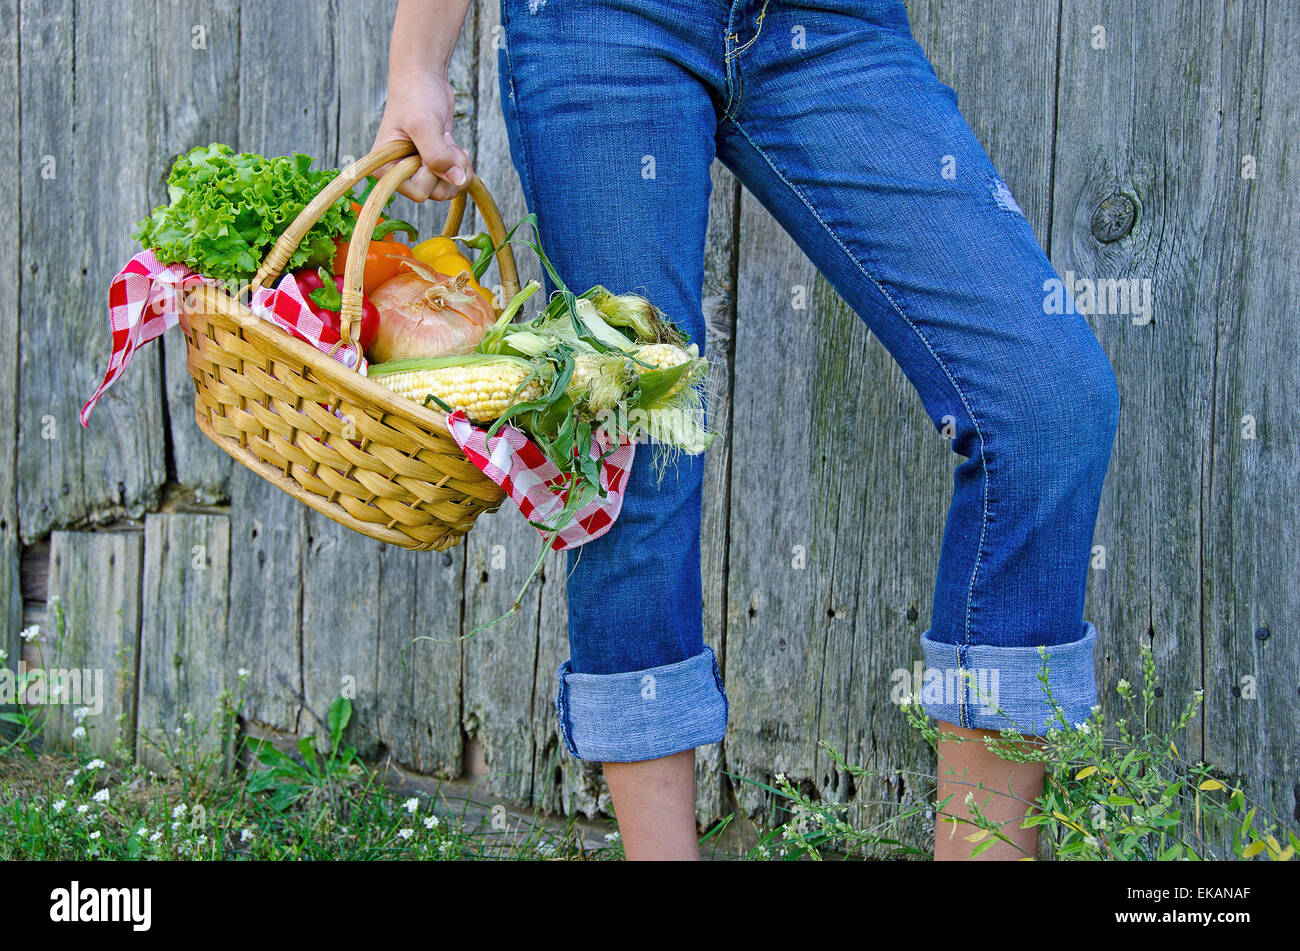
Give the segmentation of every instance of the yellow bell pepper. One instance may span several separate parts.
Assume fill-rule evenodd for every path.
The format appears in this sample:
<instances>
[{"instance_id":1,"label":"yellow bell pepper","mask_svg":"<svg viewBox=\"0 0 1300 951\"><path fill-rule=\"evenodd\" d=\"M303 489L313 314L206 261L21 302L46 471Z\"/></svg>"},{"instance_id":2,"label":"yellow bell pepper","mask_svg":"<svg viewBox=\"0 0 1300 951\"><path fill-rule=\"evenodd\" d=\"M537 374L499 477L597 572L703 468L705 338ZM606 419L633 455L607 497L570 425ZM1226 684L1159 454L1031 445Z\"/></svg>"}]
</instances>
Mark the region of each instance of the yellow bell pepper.
<instances>
[{"instance_id":1,"label":"yellow bell pepper","mask_svg":"<svg viewBox=\"0 0 1300 951\"><path fill-rule=\"evenodd\" d=\"M459 250L456 244L451 238L439 235L419 243L412 250L413 257L439 272L455 278L463 270L471 275L470 286L496 309L494 295L472 278L472 263Z\"/></svg>"}]
</instances>

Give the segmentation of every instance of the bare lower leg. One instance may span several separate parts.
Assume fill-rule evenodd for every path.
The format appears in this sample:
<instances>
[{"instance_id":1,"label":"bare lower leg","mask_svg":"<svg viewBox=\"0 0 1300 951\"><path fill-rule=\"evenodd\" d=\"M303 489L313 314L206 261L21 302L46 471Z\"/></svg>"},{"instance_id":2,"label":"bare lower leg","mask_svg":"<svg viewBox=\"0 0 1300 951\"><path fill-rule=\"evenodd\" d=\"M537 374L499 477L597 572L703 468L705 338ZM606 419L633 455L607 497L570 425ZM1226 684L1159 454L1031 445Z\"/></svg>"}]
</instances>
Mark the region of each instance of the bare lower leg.
<instances>
[{"instance_id":1,"label":"bare lower leg","mask_svg":"<svg viewBox=\"0 0 1300 951\"><path fill-rule=\"evenodd\" d=\"M969 860L971 851L978 843L973 843L965 837L978 831L978 827L964 822L953 823L953 818L969 819L973 814L966 802L967 794L971 793L983 816L1001 824L1001 832L1012 844L1000 840L978 856L976 860L1013 860L1025 857L1037 858L1037 828L1021 829L1020 822L1027 815L1028 807L1042 792L1044 768L1042 763L1011 763L990 752L978 738L1000 736L996 731L968 729L938 721L938 731L966 738L964 742L941 738L938 744L938 801L952 797L936 819L935 860ZM1026 742L1034 742L1036 738L1026 737Z\"/></svg>"},{"instance_id":2,"label":"bare lower leg","mask_svg":"<svg viewBox=\"0 0 1300 951\"><path fill-rule=\"evenodd\" d=\"M699 860L699 853L695 817L695 750L691 749L659 759L627 763L603 763L604 773L610 792L626 856L630 860Z\"/></svg>"}]
</instances>

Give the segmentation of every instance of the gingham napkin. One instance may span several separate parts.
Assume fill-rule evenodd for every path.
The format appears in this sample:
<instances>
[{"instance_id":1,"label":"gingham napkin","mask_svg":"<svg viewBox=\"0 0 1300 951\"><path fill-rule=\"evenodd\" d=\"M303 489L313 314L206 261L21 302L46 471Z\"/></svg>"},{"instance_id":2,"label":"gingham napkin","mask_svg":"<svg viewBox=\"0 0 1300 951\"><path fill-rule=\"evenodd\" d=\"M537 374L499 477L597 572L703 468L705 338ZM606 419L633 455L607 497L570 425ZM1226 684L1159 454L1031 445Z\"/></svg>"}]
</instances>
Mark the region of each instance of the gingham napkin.
<instances>
[{"instance_id":1,"label":"gingham napkin","mask_svg":"<svg viewBox=\"0 0 1300 951\"><path fill-rule=\"evenodd\" d=\"M457 410L446 417L452 436L472 463L503 489L512 502L529 521L552 525L567 500L567 478L522 431L506 424L489 440L487 430L470 423L462 411ZM600 486L606 493L576 511L571 519L557 534L550 547L557 551L575 547L606 533L619 515L627 479L635 453L635 443L629 441L620 445L600 465ZM599 459L602 447L594 435L589 452L590 459ZM538 527L543 536L551 534Z\"/></svg>"},{"instance_id":2,"label":"gingham napkin","mask_svg":"<svg viewBox=\"0 0 1300 951\"><path fill-rule=\"evenodd\" d=\"M90 414L102 395L124 372L138 348L177 324L186 289L199 284L221 286L219 282L197 273L182 264L163 265L148 249L135 255L112 280L109 291L109 312L112 346L108 367L103 382L79 412L81 424L87 428ZM322 345L320 338L325 324L311 312L292 276L287 273L275 288L263 288L253 295L249 304L251 310L291 334L328 353L331 345ZM333 357L350 368L365 363L358 347L354 344L341 348Z\"/></svg>"},{"instance_id":3,"label":"gingham napkin","mask_svg":"<svg viewBox=\"0 0 1300 951\"><path fill-rule=\"evenodd\" d=\"M113 346L104 380L79 413L83 427L87 427L90 413L104 392L122 375L138 348L177 324L186 289L197 284L220 284L179 264L164 265L148 250L137 253L111 281L108 304ZM504 490L528 520L548 524L562 509L568 493L563 474L520 429L506 425L489 441L486 429L473 425L459 412L447 416L448 426L469 460ZM581 508L550 546L557 551L578 546L605 533L617 518L636 445L626 442L602 462L600 481L606 495ZM324 323L312 313L292 276L286 274L274 289L264 288L253 294L249 306L254 313L328 354L333 345L320 342ZM332 357L347 366L366 368L365 359L355 344L340 348ZM600 458L600 446L593 436L590 459Z\"/></svg>"}]
</instances>

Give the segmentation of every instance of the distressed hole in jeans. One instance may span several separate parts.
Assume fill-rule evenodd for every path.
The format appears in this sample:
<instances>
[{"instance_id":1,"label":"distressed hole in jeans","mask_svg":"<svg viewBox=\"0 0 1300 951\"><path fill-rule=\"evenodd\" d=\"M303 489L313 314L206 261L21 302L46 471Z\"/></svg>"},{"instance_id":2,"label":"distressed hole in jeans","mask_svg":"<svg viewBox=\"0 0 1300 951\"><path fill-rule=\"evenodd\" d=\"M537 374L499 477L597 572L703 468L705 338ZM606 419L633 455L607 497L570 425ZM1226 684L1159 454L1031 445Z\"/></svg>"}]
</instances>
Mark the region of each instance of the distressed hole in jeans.
<instances>
[{"instance_id":1,"label":"distressed hole in jeans","mask_svg":"<svg viewBox=\"0 0 1300 951\"><path fill-rule=\"evenodd\" d=\"M1023 212L1015 200L1009 189L1001 178L995 175L990 182L991 193L996 204L1003 210L1019 214L1023 217Z\"/></svg>"},{"instance_id":2,"label":"distressed hole in jeans","mask_svg":"<svg viewBox=\"0 0 1300 951\"><path fill-rule=\"evenodd\" d=\"M547 0L529 0L528 5L528 12L532 15L536 15L540 9L546 5Z\"/></svg>"}]
</instances>

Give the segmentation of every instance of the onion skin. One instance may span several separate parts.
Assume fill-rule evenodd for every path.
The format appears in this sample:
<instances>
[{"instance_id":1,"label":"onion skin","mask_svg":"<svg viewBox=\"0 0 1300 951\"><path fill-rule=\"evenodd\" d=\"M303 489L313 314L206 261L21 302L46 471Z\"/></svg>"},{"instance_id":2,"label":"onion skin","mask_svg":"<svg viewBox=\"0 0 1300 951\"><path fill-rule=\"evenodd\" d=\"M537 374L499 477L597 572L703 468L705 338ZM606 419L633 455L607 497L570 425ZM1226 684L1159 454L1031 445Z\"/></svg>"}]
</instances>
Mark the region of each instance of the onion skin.
<instances>
[{"instance_id":1,"label":"onion skin","mask_svg":"<svg viewBox=\"0 0 1300 951\"><path fill-rule=\"evenodd\" d=\"M375 363L414 358L446 356L468 353L476 347L496 318L493 308L468 285L462 274L452 278L422 267L421 273L403 273L382 284L369 299L379 313L379 329L367 352L368 359ZM427 275L435 276L441 280L430 280Z\"/></svg>"}]
</instances>

